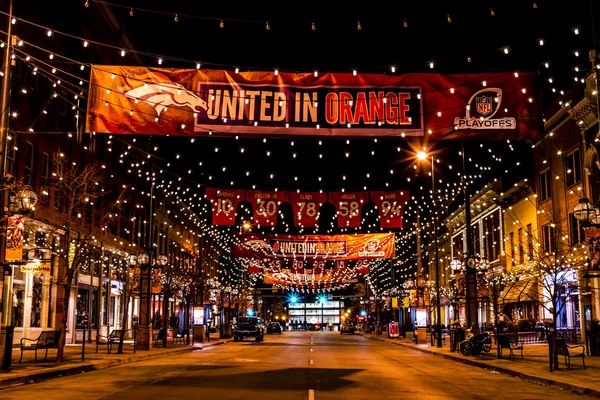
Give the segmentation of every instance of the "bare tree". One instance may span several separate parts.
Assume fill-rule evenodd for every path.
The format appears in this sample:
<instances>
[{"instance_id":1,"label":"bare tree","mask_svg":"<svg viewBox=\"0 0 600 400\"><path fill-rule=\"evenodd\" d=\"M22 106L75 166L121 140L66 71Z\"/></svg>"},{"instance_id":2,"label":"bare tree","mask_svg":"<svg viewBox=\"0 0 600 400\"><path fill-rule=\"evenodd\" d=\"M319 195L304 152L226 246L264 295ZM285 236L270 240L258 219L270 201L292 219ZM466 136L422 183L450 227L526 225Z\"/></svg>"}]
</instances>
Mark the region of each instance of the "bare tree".
<instances>
[{"instance_id":1,"label":"bare tree","mask_svg":"<svg viewBox=\"0 0 600 400\"><path fill-rule=\"evenodd\" d=\"M514 250L511 251L512 257L506 256L507 272L503 278L506 283L517 281L521 279L533 279L539 289L535 294L527 292L522 294L531 301L537 302L552 316L552 320L548 321L552 330L557 333L557 320L566 306L570 282L577 280L579 271L587 269L589 264L588 249L586 243L579 243L570 237L568 220L562 216L560 212L547 207L537 205L534 196L529 196L525 199L533 203L542 222L539 226L543 228L539 238L534 235L528 236L531 244L528 248L526 260L517 267L513 266L518 263L514 259ZM515 221L515 225L525 230L519 215L507 208L507 214ZM551 344L554 357L554 368L558 368L558 357L556 353L556 335L555 333ZM525 252L523 243L513 243L508 236L506 239L507 245Z\"/></svg>"},{"instance_id":2,"label":"bare tree","mask_svg":"<svg viewBox=\"0 0 600 400\"><path fill-rule=\"evenodd\" d=\"M56 210L43 212L36 215L41 220L54 228L45 238L45 243L40 246L51 250L57 261L59 274L52 282L59 290L57 298L62 301L57 310L61 318L60 326L61 330L56 361L63 361L71 290L76 281L80 270L96 255L102 239L109 233L109 227L117 221L119 205L122 201L122 194L113 196L111 201L106 201L107 194L102 185L103 168L99 163L80 165L73 163L68 165L60 154L56 154L53 160L54 169L49 184Z\"/></svg>"}]
</instances>

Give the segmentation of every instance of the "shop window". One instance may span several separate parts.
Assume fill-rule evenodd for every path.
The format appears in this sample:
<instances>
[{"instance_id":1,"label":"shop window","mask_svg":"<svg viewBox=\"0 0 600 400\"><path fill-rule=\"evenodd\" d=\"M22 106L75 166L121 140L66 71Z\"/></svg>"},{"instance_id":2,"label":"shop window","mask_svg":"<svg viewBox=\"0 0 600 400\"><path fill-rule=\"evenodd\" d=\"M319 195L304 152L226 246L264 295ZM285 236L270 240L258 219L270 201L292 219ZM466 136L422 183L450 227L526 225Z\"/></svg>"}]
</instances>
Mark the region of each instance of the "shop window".
<instances>
[{"instance_id":1,"label":"shop window","mask_svg":"<svg viewBox=\"0 0 600 400\"><path fill-rule=\"evenodd\" d=\"M543 201L552 197L552 188L551 173L549 169L540 173L539 179L540 201Z\"/></svg>"},{"instance_id":2,"label":"shop window","mask_svg":"<svg viewBox=\"0 0 600 400\"><path fill-rule=\"evenodd\" d=\"M549 253L554 252L555 246L555 239L556 229L549 223L542 226L542 244L544 252Z\"/></svg>"},{"instance_id":3,"label":"shop window","mask_svg":"<svg viewBox=\"0 0 600 400\"><path fill-rule=\"evenodd\" d=\"M519 261L522 264L524 261L524 255L523 236L523 229L519 227L518 232L517 241L518 241Z\"/></svg>"},{"instance_id":4,"label":"shop window","mask_svg":"<svg viewBox=\"0 0 600 400\"><path fill-rule=\"evenodd\" d=\"M47 204L49 196L48 190L49 190L50 169L49 171L50 165L50 158L48 153L43 153L42 156L41 166L40 187L40 194L41 192L40 201Z\"/></svg>"},{"instance_id":5,"label":"shop window","mask_svg":"<svg viewBox=\"0 0 600 400\"><path fill-rule=\"evenodd\" d=\"M98 294L97 288L93 288L91 302L91 315L89 315L90 290L88 285L83 285L78 288L76 323L76 329L83 329L83 322L87 317L91 321L91 325L92 329L96 329L96 322L95 317L97 313L98 298L97 294Z\"/></svg>"},{"instance_id":6,"label":"shop window","mask_svg":"<svg viewBox=\"0 0 600 400\"><path fill-rule=\"evenodd\" d=\"M533 239L532 224L528 224L526 228L527 230L527 236L528 256L529 260L533 260L533 254L534 250L533 243Z\"/></svg>"},{"instance_id":7,"label":"shop window","mask_svg":"<svg viewBox=\"0 0 600 400\"><path fill-rule=\"evenodd\" d=\"M32 287L31 306L31 310L30 327L41 327L41 319L42 297L43 274L35 274L32 278Z\"/></svg>"},{"instance_id":8,"label":"shop window","mask_svg":"<svg viewBox=\"0 0 600 400\"><path fill-rule=\"evenodd\" d=\"M26 142L26 161L24 166L24 170L23 183L31 186L34 182L34 162L35 158L34 153L34 145L30 142Z\"/></svg>"},{"instance_id":9,"label":"shop window","mask_svg":"<svg viewBox=\"0 0 600 400\"><path fill-rule=\"evenodd\" d=\"M566 156L566 182L567 186L571 186L581 181L582 172L581 167L580 153L578 149Z\"/></svg>"},{"instance_id":10,"label":"shop window","mask_svg":"<svg viewBox=\"0 0 600 400\"><path fill-rule=\"evenodd\" d=\"M571 245L575 245L580 243L584 241L585 237L585 231L583 226L581 222L575 218L574 213L570 213L570 229L571 241Z\"/></svg>"}]
</instances>

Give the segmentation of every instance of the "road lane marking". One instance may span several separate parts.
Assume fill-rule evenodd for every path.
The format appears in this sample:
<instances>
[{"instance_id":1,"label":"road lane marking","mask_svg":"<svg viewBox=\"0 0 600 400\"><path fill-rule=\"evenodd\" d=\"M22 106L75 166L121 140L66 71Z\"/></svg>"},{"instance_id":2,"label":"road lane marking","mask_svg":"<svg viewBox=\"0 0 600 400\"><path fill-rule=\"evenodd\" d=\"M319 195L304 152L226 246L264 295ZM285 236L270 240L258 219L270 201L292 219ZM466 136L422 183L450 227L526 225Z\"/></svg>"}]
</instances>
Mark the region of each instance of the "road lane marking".
<instances>
[{"instance_id":1,"label":"road lane marking","mask_svg":"<svg viewBox=\"0 0 600 400\"><path fill-rule=\"evenodd\" d=\"M308 400L315 400L315 397L314 390L310 389L308 391Z\"/></svg>"}]
</instances>

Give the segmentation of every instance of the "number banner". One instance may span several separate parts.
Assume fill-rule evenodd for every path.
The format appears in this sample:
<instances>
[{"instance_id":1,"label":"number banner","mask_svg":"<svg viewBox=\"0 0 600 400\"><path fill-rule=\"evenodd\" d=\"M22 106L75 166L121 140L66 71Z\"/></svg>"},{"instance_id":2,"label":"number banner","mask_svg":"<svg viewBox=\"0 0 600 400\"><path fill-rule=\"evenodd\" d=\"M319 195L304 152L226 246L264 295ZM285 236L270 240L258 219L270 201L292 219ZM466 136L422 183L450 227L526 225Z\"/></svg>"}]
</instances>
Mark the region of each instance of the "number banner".
<instances>
[{"instance_id":1,"label":"number banner","mask_svg":"<svg viewBox=\"0 0 600 400\"><path fill-rule=\"evenodd\" d=\"M533 139L542 132L542 115L538 73L436 74L432 73L382 74L324 73L320 74L253 71L236 73L224 70L150 68L126 66L92 65L90 79L86 131L116 134L203 135L210 130L216 134L245 135L378 136L427 136L429 141L447 139L490 139L494 140Z\"/></svg>"},{"instance_id":2,"label":"number banner","mask_svg":"<svg viewBox=\"0 0 600 400\"><path fill-rule=\"evenodd\" d=\"M206 188L206 198L210 200L212 209L212 223L215 225L235 225L236 210L240 202L242 202L245 198L245 190L230 190L226 189Z\"/></svg>"},{"instance_id":3,"label":"number banner","mask_svg":"<svg viewBox=\"0 0 600 400\"><path fill-rule=\"evenodd\" d=\"M287 192L266 192L255 190L248 190L246 194L246 199L251 202L253 208L254 218L254 224L260 226L276 226L278 208L280 204L287 201Z\"/></svg>"},{"instance_id":4,"label":"number banner","mask_svg":"<svg viewBox=\"0 0 600 400\"><path fill-rule=\"evenodd\" d=\"M331 261L344 260L357 260L386 259L395 257L395 235L391 233L378 233L376 234L329 235L282 235L258 234L240 235L232 247L233 257L265 260L272 259L307 260L313 262L319 260ZM361 263L360 268L364 268L364 264Z\"/></svg>"},{"instance_id":5,"label":"number banner","mask_svg":"<svg viewBox=\"0 0 600 400\"><path fill-rule=\"evenodd\" d=\"M368 200L368 192L331 192L328 194L330 203L333 203L337 211L338 224L338 228L360 227L361 221L361 213L362 207Z\"/></svg>"},{"instance_id":6,"label":"number banner","mask_svg":"<svg viewBox=\"0 0 600 400\"><path fill-rule=\"evenodd\" d=\"M327 197L326 193L314 192L306 192L302 193L292 192L288 192L288 201L291 203L294 215L294 222L297 227L315 227L317 222L320 206L327 201Z\"/></svg>"},{"instance_id":7,"label":"number banner","mask_svg":"<svg viewBox=\"0 0 600 400\"><path fill-rule=\"evenodd\" d=\"M404 205L409 199L409 193L406 191L370 191L370 200L375 203L380 215L380 228L402 228L403 210Z\"/></svg>"}]
</instances>

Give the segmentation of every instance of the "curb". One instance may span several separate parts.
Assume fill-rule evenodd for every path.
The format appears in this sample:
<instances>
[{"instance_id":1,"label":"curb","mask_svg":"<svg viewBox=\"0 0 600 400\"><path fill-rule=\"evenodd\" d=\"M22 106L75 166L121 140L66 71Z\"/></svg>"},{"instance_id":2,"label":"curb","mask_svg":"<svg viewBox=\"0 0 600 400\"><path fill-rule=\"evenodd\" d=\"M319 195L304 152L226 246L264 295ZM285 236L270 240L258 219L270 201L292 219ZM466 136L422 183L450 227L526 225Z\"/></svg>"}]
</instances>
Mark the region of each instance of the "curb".
<instances>
[{"instance_id":1,"label":"curb","mask_svg":"<svg viewBox=\"0 0 600 400\"><path fill-rule=\"evenodd\" d=\"M81 363L77 365L67 366L60 367L60 366L55 367L50 370L21 376L17 376L3 379L0 372L0 390L22 385L41 382L41 381L56 378L67 376L124 365L137 362L196 351L225 344L232 340L225 340L225 341L214 343L207 343L198 348L194 346L157 353L150 353L139 355L132 355L126 358L111 360L95 363Z\"/></svg>"},{"instance_id":2,"label":"curb","mask_svg":"<svg viewBox=\"0 0 600 400\"><path fill-rule=\"evenodd\" d=\"M424 348L415 347L411 344L399 342L390 342L382 338L360 335L372 340L376 340L398 346L403 347L424 353L440 357L446 359L477 367L502 373L525 380L540 384L557 387L562 389L571 391L579 394L600 397L600 391L563 382L523 373L512 370L507 368L492 366L482 362L471 360L431 351Z\"/></svg>"}]
</instances>

